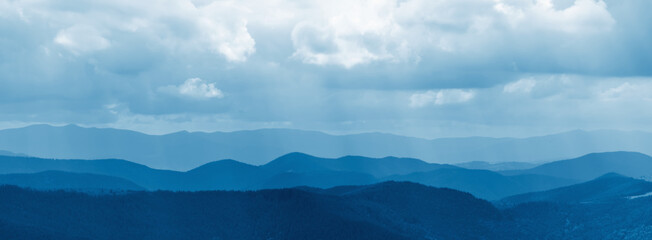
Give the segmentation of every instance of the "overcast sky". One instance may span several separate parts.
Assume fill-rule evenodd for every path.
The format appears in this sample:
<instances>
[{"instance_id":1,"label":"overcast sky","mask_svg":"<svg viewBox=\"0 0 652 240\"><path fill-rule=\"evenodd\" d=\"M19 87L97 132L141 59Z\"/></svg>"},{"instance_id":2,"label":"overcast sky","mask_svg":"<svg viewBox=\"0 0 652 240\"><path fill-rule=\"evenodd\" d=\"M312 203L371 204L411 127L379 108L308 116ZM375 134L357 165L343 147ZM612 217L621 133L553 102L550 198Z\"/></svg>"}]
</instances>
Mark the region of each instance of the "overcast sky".
<instances>
[{"instance_id":1,"label":"overcast sky","mask_svg":"<svg viewBox=\"0 0 652 240\"><path fill-rule=\"evenodd\" d=\"M132 129L156 134L182 130L199 131L227 131L262 128L293 128L345 133L377 131L430 138L454 136L530 136L576 129L615 129L652 131L652 0L391 0L269 1L111 0L86 1L36 0L0 0L0 129L36 123L65 124Z\"/></svg>"}]
</instances>

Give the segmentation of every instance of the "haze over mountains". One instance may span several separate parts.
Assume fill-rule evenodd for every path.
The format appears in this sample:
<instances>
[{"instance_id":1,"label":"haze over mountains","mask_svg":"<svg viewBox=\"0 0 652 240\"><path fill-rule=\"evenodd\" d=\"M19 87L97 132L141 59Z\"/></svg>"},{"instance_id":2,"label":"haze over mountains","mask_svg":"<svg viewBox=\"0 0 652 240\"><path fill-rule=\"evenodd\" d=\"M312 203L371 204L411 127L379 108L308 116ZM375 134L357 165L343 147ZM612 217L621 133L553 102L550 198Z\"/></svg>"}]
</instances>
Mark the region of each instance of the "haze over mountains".
<instances>
[{"instance_id":1,"label":"haze over mountains","mask_svg":"<svg viewBox=\"0 0 652 240\"><path fill-rule=\"evenodd\" d=\"M222 159L234 159L245 163L257 165L291 152L301 152L316 156L334 158L349 155L355 155L379 158L389 156L418 158L427 162L440 163L459 163L476 161L493 162L544 162L575 157L594 152L623 151L634 151L652 155L652 134L643 132L607 131L575 131L545 136L525 138L489 138L485 137L445 138L431 140L387 134L373 133L346 135L331 135L319 132L283 129L266 129L246 131L205 133L201 132L180 132L163 135L149 135L133 131L113 129L85 128L74 125L59 127L47 125L34 125L22 128L0 130L0 149L36 157L70 159L92 159L119 158L161 169L188 170L199 165Z\"/></svg>"}]
</instances>

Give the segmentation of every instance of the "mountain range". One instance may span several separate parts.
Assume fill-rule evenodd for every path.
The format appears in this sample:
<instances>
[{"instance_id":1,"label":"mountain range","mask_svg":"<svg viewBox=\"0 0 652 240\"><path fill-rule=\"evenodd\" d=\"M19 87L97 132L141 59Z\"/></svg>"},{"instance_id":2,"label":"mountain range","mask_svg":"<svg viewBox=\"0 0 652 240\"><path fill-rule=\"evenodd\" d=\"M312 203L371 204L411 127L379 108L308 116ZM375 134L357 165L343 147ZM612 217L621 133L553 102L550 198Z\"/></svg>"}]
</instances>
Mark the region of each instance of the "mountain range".
<instances>
[{"instance_id":1,"label":"mountain range","mask_svg":"<svg viewBox=\"0 0 652 240\"><path fill-rule=\"evenodd\" d=\"M47 125L33 125L21 128L0 130L0 149L36 157L66 159L102 159L111 158L124 159L156 168L186 171L199 165L222 159L233 159L250 164L259 165L290 152L301 152L312 155L330 158L352 155L380 158L387 156L418 158L427 162L446 163L458 163L480 161L491 163L506 162L520 162L537 163L575 157L594 152L623 151L634 151L652 155L652 134L643 132L613 131L574 131L544 136L524 138L499 138L477 137L425 139L378 133L371 133L344 135L331 135L320 132L285 129L266 129L230 132L179 132L162 135L149 135L134 131L105 128L87 128L71 125L58 127ZM505 170L511 169L483 168L489 170Z\"/></svg>"},{"instance_id":2,"label":"mountain range","mask_svg":"<svg viewBox=\"0 0 652 240\"><path fill-rule=\"evenodd\" d=\"M127 181L136 185L125 189L130 190L140 187L150 190L182 190L186 191L207 190L253 190L286 188L304 186L326 188L344 185L363 185L386 181L409 181L437 187L446 187L468 192L479 198L494 200L517 194L551 189L586 181L581 178L574 178L615 172L632 177L639 177L641 172L652 172L652 157L638 153L626 152L608 152L591 154L573 159L552 162L526 170L502 172L463 168L451 165L428 163L417 159L389 157L381 158L370 158L358 156L348 156L337 158L322 158L300 153L290 153L259 166L250 165L233 160L222 160L208 163L185 172L155 169L139 164L119 159L87 160L60 160L15 156L0 156L0 174L15 174L0 179L0 184L5 179L15 179L19 175L24 182L34 182L41 178L36 174L31 181L28 176L46 171L56 171L60 175L67 173L84 173L94 177L100 175L108 177L118 178L122 181L108 186L119 186ZM19 184L18 179L11 182L5 180L5 183L28 187L35 184ZM90 178L87 183L103 183ZM70 188L50 185L52 189ZM565 171L572 171L575 175L564 175ZM562 166L557 170L547 166L556 166ZM75 175L67 179L83 177ZM601 168L595 167L599 161Z\"/></svg>"}]
</instances>

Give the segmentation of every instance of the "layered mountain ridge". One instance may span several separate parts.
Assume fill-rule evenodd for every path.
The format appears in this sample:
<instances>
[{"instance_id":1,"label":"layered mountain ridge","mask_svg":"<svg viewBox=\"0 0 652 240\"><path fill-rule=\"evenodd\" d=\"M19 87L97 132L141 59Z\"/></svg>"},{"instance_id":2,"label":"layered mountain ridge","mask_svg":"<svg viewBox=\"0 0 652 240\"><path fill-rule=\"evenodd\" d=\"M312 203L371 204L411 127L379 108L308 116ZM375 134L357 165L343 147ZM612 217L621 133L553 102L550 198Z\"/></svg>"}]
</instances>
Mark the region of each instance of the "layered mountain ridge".
<instances>
[{"instance_id":1,"label":"layered mountain ridge","mask_svg":"<svg viewBox=\"0 0 652 240\"><path fill-rule=\"evenodd\" d=\"M286 129L265 129L230 132L180 132L162 135L149 135L134 131L106 128L87 128L71 125L58 127L47 125L33 125L21 128L0 130L0 150L10 151L36 157L66 159L104 159L111 158L124 159L156 168L185 171L202 164L222 159L233 159L250 164L259 165L290 152L301 152L316 156L331 158L352 155L380 158L388 156L395 156L415 158L430 162L453 164L480 161L492 163L509 162L519 162L536 163L570 158L596 152L623 151L631 151L652 154L652 134L643 132L611 131L574 131L544 136L524 138L500 138L478 137L426 139L378 133L369 133L345 135L331 135L320 132Z\"/></svg>"},{"instance_id":2,"label":"layered mountain ridge","mask_svg":"<svg viewBox=\"0 0 652 240\"><path fill-rule=\"evenodd\" d=\"M578 183L585 179L565 178L555 172L539 171L540 167L524 170L518 174L512 171L508 174L486 170L467 169L451 165L427 163L418 159L389 157L381 158L371 158L356 156L347 156L333 159L317 157L301 153L289 153L264 165L256 166L243 163L233 160L224 160L208 163L185 172L155 169L128 161L115 159L93 160L60 160L13 156L0 156L0 174L32 174L47 171L54 171L103 175L122 179L148 190L181 190L186 191L209 190L252 190L286 188L302 186L326 188L344 185L363 185L386 181L409 181L437 187L446 187L468 192L477 197L494 200L517 194L546 190ZM579 158L554 162L548 164L565 163L571 162L578 172L583 168L591 174L603 174L615 172L632 177L639 177L638 173L647 171L652 172L652 167L648 168L641 161L652 163L652 158L642 154L627 152L613 152L587 155ZM594 169L590 158L595 158L605 166L598 171ZM14 181L9 183L24 186Z\"/></svg>"}]
</instances>

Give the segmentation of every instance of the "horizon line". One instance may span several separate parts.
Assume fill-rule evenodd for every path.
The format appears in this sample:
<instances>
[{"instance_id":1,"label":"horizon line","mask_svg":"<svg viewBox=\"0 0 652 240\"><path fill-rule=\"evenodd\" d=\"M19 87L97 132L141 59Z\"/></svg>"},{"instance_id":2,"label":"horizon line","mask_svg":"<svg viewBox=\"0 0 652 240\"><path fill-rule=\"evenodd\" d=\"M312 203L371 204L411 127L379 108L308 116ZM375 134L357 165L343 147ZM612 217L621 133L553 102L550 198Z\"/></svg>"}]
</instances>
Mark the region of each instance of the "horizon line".
<instances>
[{"instance_id":1,"label":"horizon line","mask_svg":"<svg viewBox=\"0 0 652 240\"><path fill-rule=\"evenodd\" d=\"M272 130L280 130L315 133L338 137L348 136L377 134L417 139L429 141L452 139L488 138L493 139L524 139L551 136L575 132L587 132L585 133L611 131L631 133L639 133L652 134L652 132L641 130L604 129L572 129L560 131L552 131L552 133L531 135L521 137L507 136L488 136L476 135L462 136L440 137L428 138L387 132L375 131L360 132L338 133L322 130L309 129L272 127L268 128L263 128L243 129L228 131L224 130L206 131L199 130L195 131L181 130L163 133L153 133L135 129L98 126L74 123L59 124L47 123L33 123L15 127L0 128L0 131L21 129L38 126L45 126L57 128L74 127L85 129L114 130L133 132L150 136L164 136L184 133L195 134L212 134L221 133L228 134L232 133L249 132Z\"/></svg>"}]
</instances>

